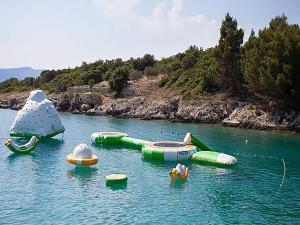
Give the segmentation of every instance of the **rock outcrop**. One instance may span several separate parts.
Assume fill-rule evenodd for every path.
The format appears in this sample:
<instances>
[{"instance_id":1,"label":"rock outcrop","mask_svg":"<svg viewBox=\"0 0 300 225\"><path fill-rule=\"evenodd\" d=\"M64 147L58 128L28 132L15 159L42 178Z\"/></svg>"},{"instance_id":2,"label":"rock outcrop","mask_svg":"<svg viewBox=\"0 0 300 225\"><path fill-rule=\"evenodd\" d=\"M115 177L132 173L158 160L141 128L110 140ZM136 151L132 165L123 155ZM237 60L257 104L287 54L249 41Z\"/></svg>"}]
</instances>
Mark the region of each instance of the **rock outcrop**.
<instances>
[{"instance_id":1,"label":"rock outcrop","mask_svg":"<svg viewBox=\"0 0 300 225\"><path fill-rule=\"evenodd\" d=\"M0 99L0 108L9 108L13 110L17 110L21 109L25 104L27 95L26 97L13 97L7 100Z\"/></svg>"},{"instance_id":2,"label":"rock outcrop","mask_svg":"<svg viewBox=\"0 0 300 225\"><path fill-rule=\"evenodd\" d=\"M184 101L180 97L160 98L139 96L124 98L116 98L118 99L109 98L96 94L62 94L49 97L53 102L58 110L76 114L97 115L95 116L109 115L120 118L138 118L146 120L156 119L160 120L164 119L177 122L217 123L227 126L265 130L291 130L300 131L300 113L292 110L280 110L270 107L267 109L249 102L244 102L233 100L215 100L204 100L192 103ZM10 108L16 110L20 109L24 104L27 96L22 97L16 97L6 100L0 99L0 108Z\"/></svg>"},{"instance_id":3,"label":"rock outcrop","mask_svg":"<svg viewBox=\"0 0 300 225\"><path fill-rule=\"evenodd\" d=\"M287 112L278 110L264 110L254 105L249 103L247 105L235 108L231 114L226 118L222 121L222 125L227 126L247 128L265 130L297 130L300 125L300 112L298 113L292 110Z\"/></svg>"},{"instance_id":4,"label":"rock outcrop","mask_svg":"<svg viewBox=\"0 0 300 225\"><path fill-rule=\"evenodd\" d=\"M51 99L54 103L59 111L64 111L77 113L88 114L91 112L88 113L89 110L99 106L102 104L102 98L100 95L90 94L61 94L57 96L53 96Z\"/></svg>"}]
</instances>

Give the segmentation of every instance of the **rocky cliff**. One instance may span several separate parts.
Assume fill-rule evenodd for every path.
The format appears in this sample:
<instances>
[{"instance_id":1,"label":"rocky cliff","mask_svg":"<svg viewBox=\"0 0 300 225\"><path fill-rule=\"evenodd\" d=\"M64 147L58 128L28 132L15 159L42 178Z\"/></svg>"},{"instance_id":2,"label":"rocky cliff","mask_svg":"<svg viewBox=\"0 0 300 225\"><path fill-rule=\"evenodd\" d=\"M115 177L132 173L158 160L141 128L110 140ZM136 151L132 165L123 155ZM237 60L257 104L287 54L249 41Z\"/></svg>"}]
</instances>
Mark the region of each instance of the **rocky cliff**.
<instances>
[{"instance_id":1,"label":"rocky cliff","mask_svg":"<svg viewBox=\"0 0 300 225\"><path fill-rule=\"evenodd\" d=\"M138 118L148 120L156 119L159 120L164 119L177 122L215 123L220 123L225 126L247 128L265 130L289 130L300 131L300 113L292 110L264 109L258 105L248 102L243 102L235 100L208 100L191 103L183 100L179 97L173 97L161 99L149 96L145 97L139 96L124 98L111 98L95 94L61 94L57 95L50 95L50 98L54 103L59 111L71 112L71 113L91 115L109 115L120 118ZM20 109L24 105L27 95L20 95L16 97L12 96L5 99L0 99L0 108L8 108L16 110Z\"/></svg>"}]
</instances>

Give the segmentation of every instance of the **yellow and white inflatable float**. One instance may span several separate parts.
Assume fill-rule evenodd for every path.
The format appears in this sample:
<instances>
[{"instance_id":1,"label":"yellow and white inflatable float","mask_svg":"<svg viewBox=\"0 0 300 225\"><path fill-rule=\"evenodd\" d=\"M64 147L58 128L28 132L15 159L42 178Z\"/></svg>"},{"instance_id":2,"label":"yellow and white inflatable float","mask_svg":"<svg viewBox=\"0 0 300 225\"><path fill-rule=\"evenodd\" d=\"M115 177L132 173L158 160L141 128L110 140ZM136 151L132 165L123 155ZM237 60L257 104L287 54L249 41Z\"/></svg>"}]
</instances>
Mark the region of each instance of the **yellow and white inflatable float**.
<instances>
[{"instance_id":1,"label":"yellow and white inflatable float","mask_svg":"<svg viewBox=\"0 0 300 225\"><path fill-rule=\"evenodd\" d=\"M186 165L177 164L176 168L173 168L169 173L169 175L171 182L178 180L181 181L186 181L189 173L189 168L187 167L184 166Z\"/></svg>"},{"instance_id":2,"label":"yellow and white inflatable float","mask_svg":"<svg viewBox=\"0 0 300 225\"><path fill-rule=\"evenodd\" d=\"M78 166L89 166L97 164L98 160L97 156L93 154L93 152L91 148L86 144L78 144L73 151L73 153L68 155L66 159L69 163Z\"/></svg>"}]
</instances>

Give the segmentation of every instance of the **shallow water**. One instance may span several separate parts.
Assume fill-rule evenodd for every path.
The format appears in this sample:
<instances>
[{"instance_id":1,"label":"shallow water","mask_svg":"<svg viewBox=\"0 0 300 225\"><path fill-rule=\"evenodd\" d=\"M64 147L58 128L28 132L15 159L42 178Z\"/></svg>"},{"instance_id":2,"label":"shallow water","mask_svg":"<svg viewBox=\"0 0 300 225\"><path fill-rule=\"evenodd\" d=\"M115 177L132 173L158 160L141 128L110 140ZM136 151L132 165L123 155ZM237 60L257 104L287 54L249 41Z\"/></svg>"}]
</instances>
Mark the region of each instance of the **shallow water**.
<instances>
[{"instance_id":1,"label":"shallow water","mask_svg":"<svg viewBox=\"0 0 300 225\"><path fill-rule=\"evenodd\" d=\"M62 113L61 118L66 128L65 134L42 143L29 155L17 155L10 152L1 144L0 153L0 224L110 224L114 223L127 224L245 224L300 224L300 134L286 134L229 128L213 125L172 123L165 121L145 121L130 119L125 120L108 117L92 117ZM182 184L171 185L167 173L177 163L165 163L143 160L141 153L135 150L112 148L101 148L94 146L96 154L101 161L92 169L76 169L64 161L66 157L79 142L91 144L90 134L97 131L123 131L133 137L148 140L183 140L185 133L189 131L217 150L233 155L238 158L238 166L229 169L211 166L186 163L190 169L189 181ZM0 110L0 141L3 142L8 136L8 130L17 112L9 110ZM129 177L127 186L112 188L106 187L105 176L114 172L123 172ZM284 177L284 163L287 171ZM244 139L248 139L247 145Z\"/></svg>"}]
</instances>

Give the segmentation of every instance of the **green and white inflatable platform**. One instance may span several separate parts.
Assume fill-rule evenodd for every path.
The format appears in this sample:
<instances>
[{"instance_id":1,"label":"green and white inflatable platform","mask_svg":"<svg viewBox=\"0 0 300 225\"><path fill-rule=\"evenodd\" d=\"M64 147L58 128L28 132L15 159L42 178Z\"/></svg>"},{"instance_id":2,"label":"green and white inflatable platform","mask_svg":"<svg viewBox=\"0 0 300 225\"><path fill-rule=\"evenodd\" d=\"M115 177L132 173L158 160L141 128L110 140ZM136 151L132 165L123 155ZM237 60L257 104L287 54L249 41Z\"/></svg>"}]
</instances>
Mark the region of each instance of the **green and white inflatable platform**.
<instances>
[{"instance_id":1,"label":"green and white inflatable platform","mask_svg":"<svg viewBox=\"0 0 300 225\"><path fill-rule=\"evenodd\" d=\"M180 161L191 160L198 163L206 163L224 166L231 166L237 164L237 161L235 157L222 153L216 152L204 143L188 132L185 137L183 142L170 141L166 141L152 142L133 138L129 137L126 133L114 132L96 132L91 135L92 142L98 145L123 145L129 148L134 148L141 151L144 157L155 160L168 161Z\"/></svg>"}]
</instances>

